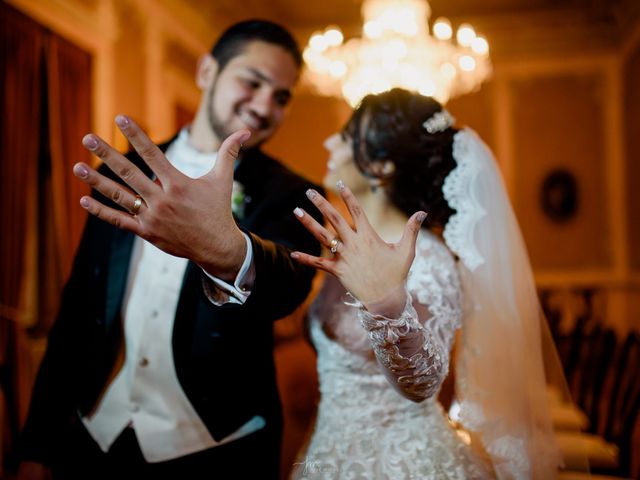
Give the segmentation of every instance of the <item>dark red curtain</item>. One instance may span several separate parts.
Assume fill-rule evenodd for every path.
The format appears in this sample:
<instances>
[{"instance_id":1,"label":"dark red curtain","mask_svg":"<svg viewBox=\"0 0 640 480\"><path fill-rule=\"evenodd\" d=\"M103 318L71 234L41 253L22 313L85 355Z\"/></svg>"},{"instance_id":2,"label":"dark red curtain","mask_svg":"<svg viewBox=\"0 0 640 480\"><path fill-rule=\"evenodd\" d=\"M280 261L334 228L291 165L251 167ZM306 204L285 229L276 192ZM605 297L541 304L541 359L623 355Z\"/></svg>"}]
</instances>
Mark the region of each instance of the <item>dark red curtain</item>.
<instances>
[{"instance_id":1,"label":"dark red curtain","mask_svg":"<svg viewBox=\"0 0 640 480\"><path fill-rule=\"evenodd\" d=\"M82 135L90 131L91 83L91 55L56 35L4 2L0 3L0 158L0 430L0 478L9 457L19 426L25 416L38 359L33 346L38 337L43 338L53 322L62 286L68 275L86 216L78 204L79 197L89 190L73 176L71 168L76 161L90 161L90 157L80 144Z\"/></svg>"}]
</instances>

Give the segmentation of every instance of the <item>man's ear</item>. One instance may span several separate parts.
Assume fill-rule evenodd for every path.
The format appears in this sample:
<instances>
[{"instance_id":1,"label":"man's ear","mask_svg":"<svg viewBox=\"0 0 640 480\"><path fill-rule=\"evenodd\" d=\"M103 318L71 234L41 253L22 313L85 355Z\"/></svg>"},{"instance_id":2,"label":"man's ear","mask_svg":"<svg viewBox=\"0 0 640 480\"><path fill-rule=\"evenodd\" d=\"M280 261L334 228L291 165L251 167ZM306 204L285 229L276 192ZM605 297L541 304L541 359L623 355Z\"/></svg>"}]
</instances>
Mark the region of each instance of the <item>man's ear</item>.
<instances>
[{"instance_id":1,"label":"man's ear","mask_svg":"<svg viewBox=\"0 0 640 480\"><path fill-rule=\"evenodd\" d=\"M200 90L206 90L215 80L218 70L218 64L214 57L210 53L206 53L199 57L196 72L196 84Z\"/></svg>"}]
</instances>

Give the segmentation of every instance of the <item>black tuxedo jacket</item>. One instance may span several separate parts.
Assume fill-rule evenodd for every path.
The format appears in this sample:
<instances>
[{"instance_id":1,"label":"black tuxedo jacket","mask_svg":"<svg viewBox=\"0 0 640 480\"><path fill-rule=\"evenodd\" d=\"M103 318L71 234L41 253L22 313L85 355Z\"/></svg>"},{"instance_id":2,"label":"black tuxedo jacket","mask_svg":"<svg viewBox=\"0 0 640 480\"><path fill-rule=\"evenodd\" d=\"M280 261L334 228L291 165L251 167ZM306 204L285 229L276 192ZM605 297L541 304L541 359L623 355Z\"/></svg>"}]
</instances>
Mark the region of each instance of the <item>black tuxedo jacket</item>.
<instances>
[{"instance_id":1,"label":"black tuxedo jacket","mask_svg":"<svg viewBox=\"0 0 640 480\"><path fill-rule=\"evenodd\" d=\"M201 269L190 261L184 276L175 318L172 343L176 372L182 388L215 440L219 440L237 429L255 415L261 415L276 432L280 431L280 404L276 386L272 349L272 321L291 313L309 293L314 272L292 261L289 254L294 249L319 255L319 243L299 224L291 211L297 206L303 206L319 219L319 214L306 198L306 189L318 187L306 181L257 149L245 151L235 173L235 180L243 185L247 200L243 219L237 219L240 227L251 236L256 277L252 292L244 305L214 306L204 294ZM22 436L22 459L48 463L55 458L56 446L80 415L90 412L104 391L123 339L123 324L120 316L134 236L89 215L69 280L64 288L59 315L49 335L48 347L37 377L28 418ZM136 153L128 156L150 176L150 171ZM103 164L102 172L119 181L117 177ZM101 201L110 204L109 200L97 193Z\"/></svg>"}]
</instances>

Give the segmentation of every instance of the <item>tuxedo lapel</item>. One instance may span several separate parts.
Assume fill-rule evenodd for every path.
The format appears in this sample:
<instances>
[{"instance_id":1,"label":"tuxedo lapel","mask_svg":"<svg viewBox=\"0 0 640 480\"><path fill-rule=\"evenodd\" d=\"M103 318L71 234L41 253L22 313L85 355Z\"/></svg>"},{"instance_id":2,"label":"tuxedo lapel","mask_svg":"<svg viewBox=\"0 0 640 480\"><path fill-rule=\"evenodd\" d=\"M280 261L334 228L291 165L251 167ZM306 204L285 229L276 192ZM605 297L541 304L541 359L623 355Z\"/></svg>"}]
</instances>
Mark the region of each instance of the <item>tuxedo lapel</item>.
<instances>
[{"instance_id":1,"label":"tuxedo lapel","mask_svg":"<svg viewBox=\"0 0 640 480\"><path fill-rule=\"evenodd\" d=\"M128 232L115 228L111 245L108 277L107 281L105 314L107 330L112 324L114 319L118 318L118 311L121 307L128 274L128 270L135 236L133 233Z\"/></svg>"},{"instance_id":2,"label":"tuxedo lapel","mask_svg":"<svg viewBox=\"0 0 640 480\"><path fill-rule=\"evenodd\" d=\"M269 178L265 168L268 161L259 149L252 149L245 152L234 174L234 180L242 185L245 196L244 218L236 218L240 226L246 229L251 229L253 225L253 220L254 214L266 196L266 182Z\"/></svg>"}]
</instances>

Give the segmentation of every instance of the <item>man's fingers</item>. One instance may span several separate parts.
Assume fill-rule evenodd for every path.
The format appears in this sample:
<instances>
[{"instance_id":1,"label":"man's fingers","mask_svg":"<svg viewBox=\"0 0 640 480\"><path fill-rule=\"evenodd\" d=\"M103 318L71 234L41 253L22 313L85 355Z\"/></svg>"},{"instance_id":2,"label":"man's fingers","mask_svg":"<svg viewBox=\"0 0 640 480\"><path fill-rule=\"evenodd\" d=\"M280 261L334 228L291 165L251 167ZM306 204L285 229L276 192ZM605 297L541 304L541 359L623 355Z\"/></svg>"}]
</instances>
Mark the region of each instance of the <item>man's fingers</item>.
<instances>
[{"instance_id":1,"label":"man's fingers","mask_svg":"<svg viewBox=\"0 0 640 480\"><path fill-rule=\"evenodd\" d=\"M83 146L97 156L133 190L137 192L143 197L148 200L159 187L153 181L146 177L144 173L130 161L97 136L93 134L88 134L82 139Z\"/></svg>"},{"instance_id":2,"label":"man's fingers","mask_svg":"<svg viewBox=\"0 0 640 480\"><path fill-rule=\"evenodd\" d=\"M128 188L106 177L83 163L77 163L73 168L74 175L103 195L130 212L137 210L136 213L140 213L146 206L143 202L136 210L136 203L137 195Z\"/></svg>"},{"instance_id":3,"label":"man's fingers","mask_svg":"<svg viewBox=\"0 0 640 480\"><path fill-rule=\"evenodd\" d=\"M129 214L113 208L105 206L105 205L95 199L88 196L83 196L80 201L81 206L87 210L91 214L106 222L107 222L119 228L130 231L140 236L142 236L141 226L135 218Z\"/></svg>"},{"instance_id":4,"label":"man's fingers","mask_svg":"<svg viewBox=\"0 0 640 480\"><path fill-rule=\"evenodd\" d=\"M222 185L227 186L231 192L235 162L239 155L242 145L251 135L250 131L246 130L240 130L232 134L224 140L219 149L215 166L212 171L215 176L220 179Z\"/></svg>"},{"instance_id":5,"label":"man's fingers","mask_svg":"<svg viewBox=\"0 0 640 480\"><path fill-rule=\"evenodd\" d=\"M117 115L115 121L121 131L129 141L136 151L164 185L168 185L171 176L179 173L169 162L163 153L137 124L127 116L123 115Z\"/></svg>"}]
</instances>

